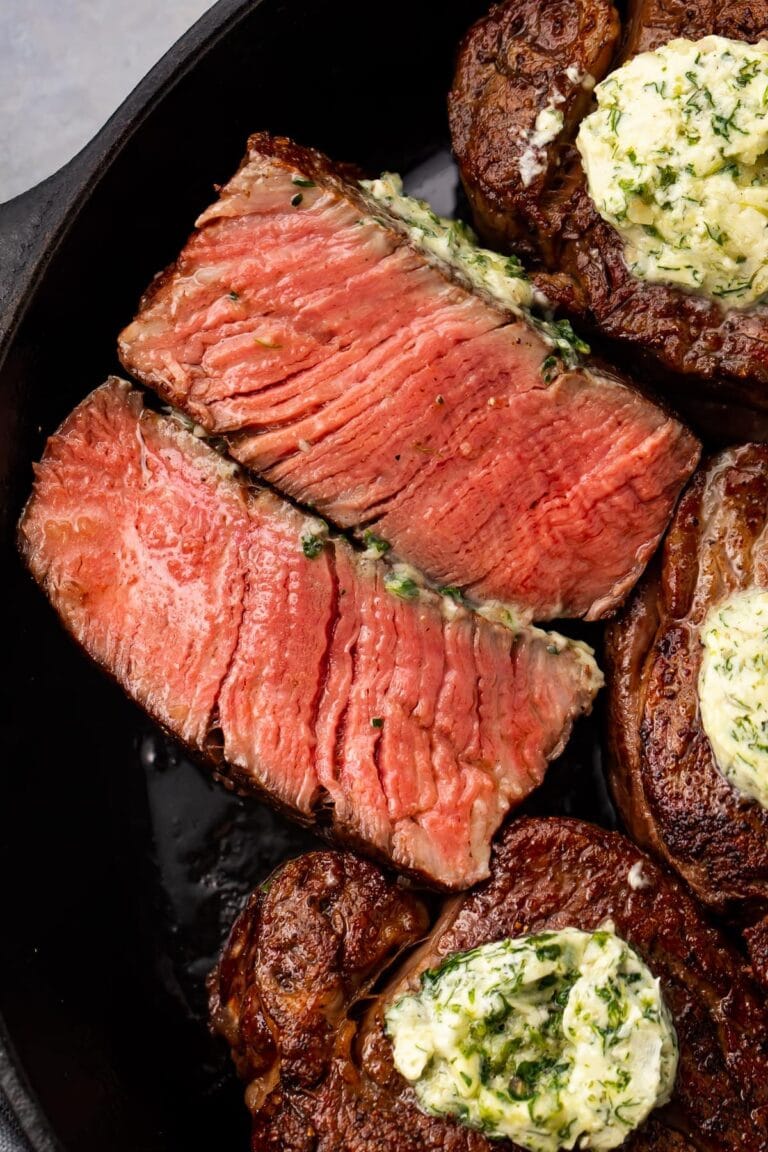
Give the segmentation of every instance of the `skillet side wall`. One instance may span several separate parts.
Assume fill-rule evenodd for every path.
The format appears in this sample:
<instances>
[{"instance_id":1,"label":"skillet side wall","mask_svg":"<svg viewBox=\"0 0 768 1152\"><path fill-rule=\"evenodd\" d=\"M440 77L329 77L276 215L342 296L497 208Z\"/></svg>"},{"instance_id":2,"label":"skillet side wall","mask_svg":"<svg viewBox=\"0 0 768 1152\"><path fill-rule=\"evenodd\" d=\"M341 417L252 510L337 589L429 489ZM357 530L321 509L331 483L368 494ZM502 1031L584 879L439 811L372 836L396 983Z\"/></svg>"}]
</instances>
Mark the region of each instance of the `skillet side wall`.
<instances>
[{"instance_id":1,"label":"skillet side wall","mask_svg":"<svg viewBox=\"0 0 768 1152\"><path fill-rule=\"evenodd\" d=\"M251 6L220 5L222 17L240 14L224 37L189 56L183 40L175 50L178 80L147 113L141 87L96 142L52 187L49 218L80 199L80 209L61 232L28 251L47 260L0 366L0 446L3 577L7 604L0 814L0 865L5 879L0 1008L22 1068L58 1139L71 1152L135 1152L247 1145L237 1088L222 1077L221 1051L208 1042L170 968L163 941L177 932L158 881L163 845L156 842L158 803L166 822L196 820L216 795L189 768L172 777L177 788L151 794L137 760L139 745L154 737L136 711L72 646L17 561L13 532L46 436L83 395L116 369L115 337L129 319L151 274L174 258L213 187L234 172L249 132L268 127L376 171L385 165L406 171L447 142L445 102L457 42L484 7L477 2L393 4L374 16L340 0L317 0L304 4L265 0ZM303 844L276 819L260 817L248 825L254 841L243 888L258 882L279 859Z\"/></svg>"}]
</instances>

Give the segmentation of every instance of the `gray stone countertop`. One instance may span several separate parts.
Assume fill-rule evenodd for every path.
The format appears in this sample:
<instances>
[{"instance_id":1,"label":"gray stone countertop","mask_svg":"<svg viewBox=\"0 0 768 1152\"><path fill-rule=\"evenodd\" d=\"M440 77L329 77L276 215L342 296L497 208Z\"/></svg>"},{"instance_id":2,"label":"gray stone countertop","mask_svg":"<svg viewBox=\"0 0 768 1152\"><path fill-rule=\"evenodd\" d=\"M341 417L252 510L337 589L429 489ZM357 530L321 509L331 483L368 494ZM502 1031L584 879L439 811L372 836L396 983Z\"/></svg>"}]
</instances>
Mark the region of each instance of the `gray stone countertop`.
<instances>
[{"instance_id":1,"label":"gray stone countertop","mask_svg":"<svg viewBox=\"0 0 768 1152\"><path fill-rule=\"evenodd\" d=\"M0 0L0 203L20 193L57 170L88 141L164 52L212 5L210 0L59 0Z\"/></svg>"}]
</instances>

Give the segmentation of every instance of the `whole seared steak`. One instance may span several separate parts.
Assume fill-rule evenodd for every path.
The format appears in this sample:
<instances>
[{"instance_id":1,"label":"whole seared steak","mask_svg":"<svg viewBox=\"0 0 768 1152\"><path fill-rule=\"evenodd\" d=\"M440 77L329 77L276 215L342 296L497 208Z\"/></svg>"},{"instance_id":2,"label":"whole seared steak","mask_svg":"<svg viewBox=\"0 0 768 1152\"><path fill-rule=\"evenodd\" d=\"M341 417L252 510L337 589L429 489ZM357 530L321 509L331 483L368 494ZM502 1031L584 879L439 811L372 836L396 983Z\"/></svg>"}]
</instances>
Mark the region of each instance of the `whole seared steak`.
<instances>
[{"instance_id":1,"label":"whole seared steak","mask_svg":"<svg viewBox=\"0 0 768 1152\"><path fill-rule=\"evenodd\" d=\"M745 926L756 971L768 986L768 848L768 811L736 790L719 771L702 723L697 686L702 657L700 630L708 609L733 593L750 588L768 588L768 446L748 445L724 451L701 469L680 502L660 558L623 613L608 629L610 781L615 800L630 834L672 866L709 907Z\"/></svg>"},{"instance_id":2,"label":"whole seared steak","mask_svg":"<svg viewBox=\"0 0 768 1152\"><path fill-rule=\"evenodd\" d=\"M141 393L114 379L85 399L48 443L19 531L23 557L74 637L157 721L240 788L263 795L295 817L445 887L465 887L487 873L490 840L505 814L541 782L549 759L560 752L576 716L588 709L602 679L586 648L537 629L512 630L400 578L380 559L362 554L342 539L326 539L323 523L245 481L236 467L172 418L145 409Z\"/></svg>"},{"instance_id":3,"label":"whole seared steak","mask_svg":"<svg viewBox=\"0 0 768 1152\"><path fill-rule=\"evenodd\" d=\"M745 311L723 311L718 303L675 288L634 278L624 263L622 237L599 215L590 198L580 158L573 141L587 107L590 83L639 52L654 49L676 37L697 39L711 33L752 42L768 35L768 5L762 0L700 0L629 0L621 33L615 5L606 0L504 0L470 30L461 47L449 107L453 145L478 229L490 243L522 252L537 268L536 282L554 305L586 327L616 343L632 366L662 380L680 404L695 412L717 436L740 418L721 403L730 400L755 411L753 418L744 415L741 436L768 432L768 309L762 304ZM535 173L526 186L519 167L539 113L553 98L565 115L564 129L554 141L542 145Z\"/></svg>"},{"instance_id":4,"label":"whole seared steak","mask_svg":"<svg viewBox=\"0 0 768 1152\"><path fill-rule=\"evenodd\" d=\"M451 954L510 936L570 926L593 930L609 919L658 976L678 1034L681 1059L673 1099L622 1145L640 1152L764 1152L768 1147L768 1013L742 960L718 931L708 925L686 890L621 837L575 820L519 820L508 826L494 851L491 878L474 892L449 902L422 945L371 1000L371 988L398 951L422 939L427 921L424 909L373 866L345 853L313 853L285 865L262 891L255 892L237 921L210 984L212 1026L228 1041L253 1117L252 1152L488 1152L514 1149L509 1141L492 1140L451 1120L426 1115L417 1109L413 1091L396 1070L383 1023L386 1003L414 986L420 973Z\"/></svg>"},{"instance_id":5,"label":"whole seared steak","mask_svg":"<svg viewBox=\"0 0 768 1152\"><path fill-rule=\"evenodd\" d=\"M155 281L119 342L125 367L213 434L225 436L232 456L344 528L372 531L437 584L459 586L471 596L510 602L522 620L584 615L591 620L610 613L632 587L659 540L683 483L695 465L698 445L681 425L612 375L593 367L563 370L539 329L476 291L411 245L402 223L318 153L264 133L253 136L240 170L206 211L176 264Z\"/></svg>"}]
</instances>

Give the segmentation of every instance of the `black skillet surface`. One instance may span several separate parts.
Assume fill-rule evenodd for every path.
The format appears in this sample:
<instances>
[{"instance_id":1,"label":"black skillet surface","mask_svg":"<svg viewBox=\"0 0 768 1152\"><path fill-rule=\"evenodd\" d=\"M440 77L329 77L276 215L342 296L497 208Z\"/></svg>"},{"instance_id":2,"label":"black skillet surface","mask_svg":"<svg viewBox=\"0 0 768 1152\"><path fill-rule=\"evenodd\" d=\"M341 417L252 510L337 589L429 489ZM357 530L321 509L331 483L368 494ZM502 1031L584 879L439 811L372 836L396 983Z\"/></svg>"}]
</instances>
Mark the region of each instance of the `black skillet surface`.
<instances>
[{"instance_id":1,"label":"black skillet surface","mask_svg":"<svg viewBox=\"0 0 768 1152\"><path fill-rule=\"evenodd\" d=\"M234 798L192 766L72 645L15 557L14 528L45 438L79 399L116 369L115 340L152 274L176 255L197 213L238 164L249 131L267 127L375 171L388 167L411 173L410 186L449 210L457 181L447 159L445 101L456 43L485 6L483 0L391 0L385 9L363 11L344 0L221 1L154 70L89 147L59 174L0 210L0 441L3 584L6 606L0 775L0 1012L5 1028L5 1055L0 1025L0 1080L36 1150L63 1148L73 1152L150 1152L247 1147L246 1116L223 1050L206 1035L203 981L242 897L280 861L314 841L258 804ZM613 818L601 781L596 720L581 725L568 753L531 804L539 811L563 811L608 822Z\"/></svg>"}]
</instances>

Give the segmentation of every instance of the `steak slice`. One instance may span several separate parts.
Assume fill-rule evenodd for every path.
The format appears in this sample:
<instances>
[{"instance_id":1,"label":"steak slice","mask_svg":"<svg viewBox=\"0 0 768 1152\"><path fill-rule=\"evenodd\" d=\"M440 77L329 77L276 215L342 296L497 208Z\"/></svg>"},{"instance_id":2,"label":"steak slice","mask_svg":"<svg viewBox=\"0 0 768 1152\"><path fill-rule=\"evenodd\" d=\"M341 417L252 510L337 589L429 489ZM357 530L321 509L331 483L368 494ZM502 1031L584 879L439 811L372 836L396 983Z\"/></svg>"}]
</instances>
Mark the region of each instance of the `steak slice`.
<instances>
[{"instance_id":1,"label":"steak slice","mask_svg":"<svg viewBox=\"0 0 768 1152\"><path fill-rule=\"evenodd\" d=\"M76 640L165 728L242 789L263 794L295 817L443 886L461 888L487 874L490 840L506 812L541 782L548 761L562 749L575 717L588 710L602 678L586 646L532 628L515 632L410 582L392 584L389 565L356 551L343 539L323 540L324 525L264 490L254 490L228 461L172 418L143 409L142 395L114 378L87 398L49 441L19 530L23 557Z\"/></svg>"},{"instance_id":2,"label":"steak slice","mask_svg":"<svg viewBox=\"0 0 768 1152\"><path fill-rule=\"evenodd\" d=\"M609 919L659 978L679 1036L680 1060L674 1096L622 1146L640 1152L760 1152L768 1150L768 1012L745 964L719 931L709 926L685 889L621 836L581 822L562 819L526 819L509 824L495 846L490 879L475 891L448 902L428 937L371 1001L370 988L393 952L423 935L422 915L376 867L347 854L311 853L282 867L265 891L255 892L238 919L210 982L212 1024L229 1043L239 1075L247 1082L246 1101L253 1115L252 1152L504 1152L514 1146L417 1110L414 1093L394 1067L383 1023L387 1002L415 986L419 973L451 954L511 936L572 926L592 931ZM639 871L642 887L630 881Z\"/></svg>"},{"instance_id":3,"label":"steak slice","mask_svg":"<svg viewBox=\"0 0 768 1152\"><path fill-rule=\"evenodd\" d=\"M479 233L494 245L519 250L538 267L537 285L560 310L587 328L615 342L633 368L662 381L678 403L701 412L701 405L729 399L763 413L759 423L768 436L768 310L762 305L747 311L723 312L719 304L675 288L634 278L624 264L622 237L600 217L589 196L579 154L572 143L586 110L580 76L586 70L599 82L607 72L640 51L649 50L680 36L696 39L710 33L752 42L768 35L767 0L700 0L630 0L622 40L617 40L617 11L608 0L505 0L470 30L460 50L449 106L453 146ZM519 171L520 141L530 138L539 110L561 97L565 116L563 133L541 149L540 172L527 188ZM721 413L712 431L723 437Z\"/></svg>"},{"instance_id":4,"label":"steak slice","mask_svg":"<svg viewBox=\"0 0 768 1152\"><path fill-rule=\"evenodd\" d=\"M525 319L472 292L412 247L398 223L319 154L262 133L253 137L240 170L205 213L176 264L157 279L142 302L138 317L120 336L120 354L126 367L213 434L225 436L232 455L290 496L317 509L343 528L372 531L439 585L458 585L472 597L506 600L524 620L584 615L592 620L612 611L634 584L663 532L674 502L697 457L697 443L681 425L611 375L587 368L549 373L552 349Z\"/></svg>"},{"instance_id":5,"label":"steak slice","mask_svg":"<svg viewBox=\"0 0 768 1152\"><path fill-rule=\"evenodd\" d=\"M768 915L768 810L738 793L719 771L700 719L697 686L702 654L698 631L711 605L733 593L751 587L768 587L768 446L745 445L722 452L700 470L681 501L664 546L661 561L608 632L610 781L616 803L631 835L676 870L711 909L749 926ZM768 981L768 921L748 933L756 970Z\"/></svg>"}]
</instances>

